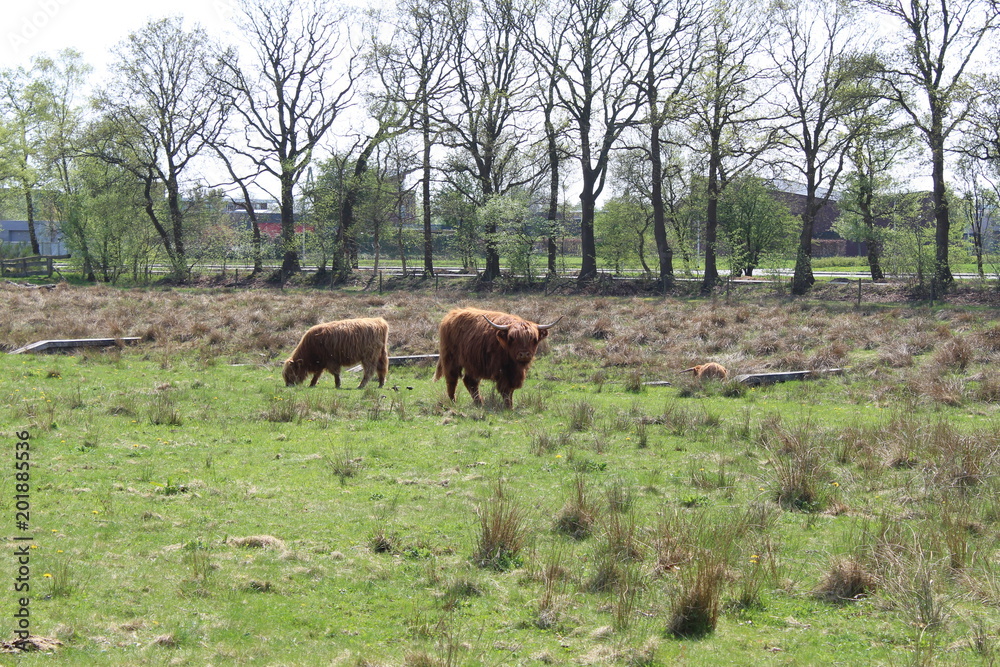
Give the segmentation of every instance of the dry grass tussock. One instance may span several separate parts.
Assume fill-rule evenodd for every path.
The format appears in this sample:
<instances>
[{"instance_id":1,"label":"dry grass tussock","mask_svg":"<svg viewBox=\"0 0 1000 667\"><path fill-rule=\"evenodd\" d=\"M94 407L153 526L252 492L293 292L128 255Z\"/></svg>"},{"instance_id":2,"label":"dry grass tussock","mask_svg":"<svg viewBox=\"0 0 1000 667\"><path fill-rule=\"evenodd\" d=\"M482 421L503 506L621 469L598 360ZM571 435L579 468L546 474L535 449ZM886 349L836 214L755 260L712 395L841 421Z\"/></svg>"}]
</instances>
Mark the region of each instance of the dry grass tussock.
<instances>
[{"instance_id":1,"label":"dry grass tussock","mask_svg":"<svg viewBox=\"0 0 1000 667\"><path fill-rule=\"evenodd\" d=\"M237 547L250 548L269 548L283 550L285 549L285 543L281 539L268 535L255 535L253 536L229 538L227 543Z\"/></svg>"},{"instance_id":2,"label":"dry grass tussock","mask_svg":"<svg viewBox=\"0 0 1000 667\"><path fill-rule=\"evenodd\" d=\"M865 367L906 382L907 375L928 367L930 380L907 382L909 391L933 403L956 404L966 400L961 381L964 377L989 378L988 366L1000 350L1000 325L990 320L989 310L964 313L958 308L933 311L915 308L857 310L836 303L818 306L805 303L686 301L668 298L510 295L477 295L454 290L374 293L297 289L235 289L138 288L125 290L103 286L74 287L63 284L52 290L28 290L0 284L0 343L7 351L38 340L59 338L137 336L144 340L139 350L154 360L193 350L206 359L222 356L238 363L273 363L286 357L306 329L318 322L355 317L384 317L390 323L390 354L397 355L436 353L438 322L453 307L472 306L509 312L540 322L563 318L538 356L552 355L557 362L594 361L606 368L608 382L621 381L640 368L644 380L675 379L674 372L708 361L722 361L733 374L841 366ZM998 393L980 379L984 398Z\"/></svg>"}]
</instances>

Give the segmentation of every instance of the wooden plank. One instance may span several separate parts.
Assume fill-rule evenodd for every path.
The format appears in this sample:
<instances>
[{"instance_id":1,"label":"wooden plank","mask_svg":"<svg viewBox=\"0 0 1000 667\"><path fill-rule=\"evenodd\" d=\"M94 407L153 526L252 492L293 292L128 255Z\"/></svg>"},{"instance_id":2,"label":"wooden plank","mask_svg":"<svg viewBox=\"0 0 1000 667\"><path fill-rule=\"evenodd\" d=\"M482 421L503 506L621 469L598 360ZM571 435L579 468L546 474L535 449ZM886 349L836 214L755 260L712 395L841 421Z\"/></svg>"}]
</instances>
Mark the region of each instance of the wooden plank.
<instances>
[{"instance_id":1,"label":"wooden plank","mask_svg":"<svg viewBox=\"0 0 1000 667\"><path fill-rule=\"evenodd\" d=\"M56 340L46 340L35 342L9 353L16 354L73 349L83 347L108 347L136 343L140 341L140 337L123 337L117 338L70 339Z\"/></svg>"},{"instance_id":2,"label":"wooden plank","mask_svg":"<svg viewBox=\"0 0 1000 667\"><path fill-rule=\"evenodd\" d=\"M735 376L735 380L749 386L754 386L765 385L789 381L813 379L825 375L838 375L843 373L847 369L841 368L823 369L799 371L780 372L756 374L744 374Z\"/></svg>"},{"instance_id":3,"label":"wooden plank","mask_svg":"<svg viewBox=\"0 0 1000 667\"><path fill-rule=\"evenodd\" d=\"M408 365L425 361L435 361L439 358L439 354L426 354L422 355L389 356L389 366L399 366ZM345 372L359 372L363 369L360 364L346 370Z\"/></svg>"}]
</instances>

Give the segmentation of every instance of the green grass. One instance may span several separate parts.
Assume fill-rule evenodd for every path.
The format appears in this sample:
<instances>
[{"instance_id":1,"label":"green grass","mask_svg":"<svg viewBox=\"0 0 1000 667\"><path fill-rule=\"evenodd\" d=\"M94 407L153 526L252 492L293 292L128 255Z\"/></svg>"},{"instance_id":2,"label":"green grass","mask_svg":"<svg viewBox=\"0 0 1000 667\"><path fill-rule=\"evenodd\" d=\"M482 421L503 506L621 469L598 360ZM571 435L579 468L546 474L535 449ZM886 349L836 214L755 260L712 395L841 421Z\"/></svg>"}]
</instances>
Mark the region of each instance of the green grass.
<instances>
[{"instance_id":1,"label":"green grass","mask_svg":"<svg viewBox=\"0 0 1000 667\"><path fill-rule=\"evenodd\" d=\"M230 366L231 354L149 340L139 348L76 355L0 357L0 427L10 470L16 431L31 432L32 631L64 642L55 656L22 655L17 664L344 664L348 665L725 664L863 664L988 664L1000 617L997 401L976 399L992 354L978 345L967 351L944 345L944 311L899 310L867 329L896 322L906 331L847 350L854 372L842 377L731 392L721 383L694 384L654 368L650 343L598 338L606 356L587 356L575 330L557 332L507 413L495 398L475 408L461 386L456 405L448 403L431 367L392 368L385 388L334 389L326 375L315 388L282 386L277 355ZM713 342L727 319L744 333L726 349L771 345L746 325L774 306L735 306L701 321L703 304L656 303L692 318L689 326ZM965 336L997 329L994 311L951 312L946 321ZM635 311L645 301L558 301L558 310ZM777 343L786 357L828 344L788 327ZM904 338L924 373L895 370L887 351ZM854 314L802 309L805 314L862 336ZM637 387L631 375L642 368L675 379L676 387ZM13 477L0 481L0 503L13 537ZM567 530L560 522L569 509L588 519L587 531ZM835 578L870 573L869 588L837 587ZM497 534L518 536L516 547L485 547ZM15 598L0 594L0 614L11 620ZM863 590L854 600L821 592Z\"/></svg>"}]
</instances>

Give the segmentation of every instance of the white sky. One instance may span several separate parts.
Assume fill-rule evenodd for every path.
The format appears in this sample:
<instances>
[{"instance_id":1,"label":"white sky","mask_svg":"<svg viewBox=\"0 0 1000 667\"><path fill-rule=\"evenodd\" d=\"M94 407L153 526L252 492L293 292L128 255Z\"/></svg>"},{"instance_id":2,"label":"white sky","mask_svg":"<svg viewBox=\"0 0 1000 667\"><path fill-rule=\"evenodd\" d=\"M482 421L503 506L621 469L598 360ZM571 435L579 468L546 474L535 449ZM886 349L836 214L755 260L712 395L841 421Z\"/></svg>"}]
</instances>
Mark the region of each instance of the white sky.
<instances>
[{"instance_id":1,"label":"white sky","mask_svg":"<svg viewBox=\"0 0 1000 667\"><path fill-rule=\"evenodd\" d=\"M64 48L75 48L83 54L84 62L94 67L93 81L103 80L107 65L111 60L110 50L130 33L139 30L149 20L171 15L183 15L187 29L199 23L212 37L224 39L228 38L234 9L231 0L162 0L158 2L95 0L24 0L5 3L3 20L0 26L0 68L27 66L32 56L39 54L54 55Z\"/></svg>"}]
</instances>

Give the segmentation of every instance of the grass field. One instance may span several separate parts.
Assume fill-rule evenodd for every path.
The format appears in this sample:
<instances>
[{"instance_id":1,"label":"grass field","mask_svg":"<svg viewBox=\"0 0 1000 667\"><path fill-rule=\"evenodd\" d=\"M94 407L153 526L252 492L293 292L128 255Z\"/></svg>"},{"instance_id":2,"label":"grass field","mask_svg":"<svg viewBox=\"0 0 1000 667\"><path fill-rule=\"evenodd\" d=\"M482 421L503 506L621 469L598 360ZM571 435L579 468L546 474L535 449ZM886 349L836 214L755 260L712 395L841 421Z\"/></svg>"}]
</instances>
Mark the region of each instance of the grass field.
<instances>
[{"instance_id":1,"label":"grass field","mask_svg":"<svg viewBox=\"0 0 1000 667\"><path fill-rule=\"evenodd\" d=\"M63 355L0 355L3 476L0 497L8 541L0 639L12 639L19 610L17 547L30 544L30 632L62 642L54 655L0 656L1 664L338 665L645 665L994 664L1000 625L1000 431L998 427L1000 312L982 307L823 304L772 299L731 301L593 297L475 296L455 291L370 294L343 291L60 288L49 291L0 286L0 343L10 349L45 338L141 336L137 347ZM341 391L325 375L316 387L283 387L279 366L306 327L320 320L379 315L389 320L391 355L436 352L436 323L452 306L473 304L505 310L542 322L563 316L507 412L492 393L485 407L474 407L465 392L451 405L430 366L392 368L385 388L355 389L360 374L346 373ZM843 376L750 389L733 381L700 383L677 371L711 359L738 373L849 367ZM30 435L30 527L16 528L16 443Z\"/></svg>"}]
</instances>

